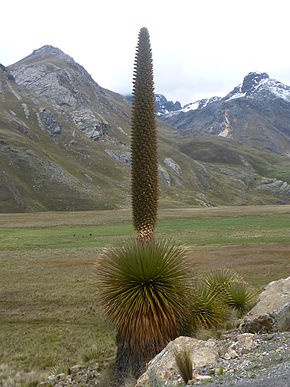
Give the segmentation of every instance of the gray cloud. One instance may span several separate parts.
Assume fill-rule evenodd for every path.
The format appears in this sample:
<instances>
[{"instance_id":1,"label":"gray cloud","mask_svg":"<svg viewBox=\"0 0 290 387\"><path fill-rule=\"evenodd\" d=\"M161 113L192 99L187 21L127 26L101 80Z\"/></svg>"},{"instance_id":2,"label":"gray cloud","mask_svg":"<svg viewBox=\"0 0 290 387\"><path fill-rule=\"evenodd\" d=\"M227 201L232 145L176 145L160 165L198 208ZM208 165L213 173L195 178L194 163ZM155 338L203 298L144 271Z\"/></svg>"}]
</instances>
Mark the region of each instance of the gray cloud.
<instances>
[{"instance_id":1,"label":"gray cloud","mask_svg":"<svg viewBox=\"0 0 290 387\"><path fill-rule=\"evenodd\" d=\"M124 0L120 1L110 0L81 0L51 0L45 11L39 6L39 0L14 0L13 5L17 12L11 14L11 5L5 2L1 5L1 14L12 16L2 18L1 25L3 31L9 31L0 42L0 62L7 65L19 60L41 46L47 44L55 45L70 55L87 69L96 81L102 86L121 93L131 92L131 86L134 52L139 28L144 25L148 27L150 33L153 53L156 91L164 94L168 97L185 103L198 99L215 95L223 96L243 80L244 76L251 71L262 71L287 84L290 80L290 52L288 47L290 3L283 0L235 0L205 0L201 1L185 0L178 2L174 0Z\"/></svg>"}]
</instances>

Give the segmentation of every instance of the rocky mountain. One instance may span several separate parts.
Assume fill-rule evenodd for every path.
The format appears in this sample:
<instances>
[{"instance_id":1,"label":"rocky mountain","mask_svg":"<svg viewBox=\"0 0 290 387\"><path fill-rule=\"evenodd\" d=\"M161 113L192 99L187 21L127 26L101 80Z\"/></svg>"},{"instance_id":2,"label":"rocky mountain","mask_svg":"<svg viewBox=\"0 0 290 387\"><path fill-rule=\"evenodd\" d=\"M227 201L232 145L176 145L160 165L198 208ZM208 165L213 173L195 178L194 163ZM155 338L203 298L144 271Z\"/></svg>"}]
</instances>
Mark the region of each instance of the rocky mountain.
<instances>
[{"instance_id":1,"label":"rocky mountain","mask_svg":"<svg viewBox=\"0 0 290 387\"><path fill-rule=\"evenodd\" d=\"M130 103L122 96L99 86L81 65L57 48L50 46L44 46L11 66L0 66L0 212L42 211L51 210L86 210L129 207L130 203ZM239 144L230 137L189 137L184 136L162 121L158 121L160 196L160 206L172 207L198 205L286 203L290 203L290 174L289 157L254 148L249 143ZM167 109L163 99L159 98L165 109Z\"/></svg>"},{"instance_id":2,"label":"rocky mountain","mask_svg":"<svg viewBox=\"0 0 290 387\"><path fill-rule=\"evenodd\" d=\"M162 116L165 121L172 125L185 135L200 134L213 135L223 137L230 138L236 141L247 142L260 149L268 150L283 154L290 155L290 87L285 85L280 82L270 78L267 73L251 72L244 78L243 82L223 98L215 97L194 102L185 106L180 110L168 113Z\"/></svg>"},{"instance_id":3,"label":"rocky mountain","mask_svg":"<svg viewBox=\"0 0 290 387\"><path fill-rule=\"evenodd\" d=\"M161 116L168 113L178 111L182 109L181 103L178 101L174 102L170 100L167 100L167 99L164 95L160 94L156 94L154 95L155 99L155 104L156 114L157 116ZM127 95L125 98L130 102L132 102L132 95Z\"/></svg>"},{"instance_id":4,"label":"rocky mountain","mask_svg":"<svg viewBox=\"0 0 290 387\"><path fill-rule=\"evenodd\" d=\"M178 110L181 109L181 105L179 101L174 102L172 101L168 101L164 95L160 94L155 94L155 104L156 112L157 116L158 116L169 113L169 112L173 112Z\"/></svg>"}]
</instances>

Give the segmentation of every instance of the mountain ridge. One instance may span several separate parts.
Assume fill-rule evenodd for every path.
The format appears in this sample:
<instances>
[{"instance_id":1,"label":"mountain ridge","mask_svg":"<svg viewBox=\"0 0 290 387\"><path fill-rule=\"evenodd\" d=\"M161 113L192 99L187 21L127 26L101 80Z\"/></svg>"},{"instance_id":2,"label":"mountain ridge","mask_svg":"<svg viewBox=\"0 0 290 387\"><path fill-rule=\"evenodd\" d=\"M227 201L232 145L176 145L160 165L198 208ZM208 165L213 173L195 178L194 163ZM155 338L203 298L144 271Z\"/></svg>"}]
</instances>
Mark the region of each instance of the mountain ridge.
<instances>
[{"instance_id":1,"label":"mountain ridge","mask_svg":"<svg viewBox=\"0 0 290 387\"><path fill-rule=\"evenodd\" d=\"M85 69L66 54L53 46L45 46L10 66L0 68L0 212L44 211L49 210L86 210L116 208L130 207L130 122L131 106L123 96L99 86ZM254 150L250 144L237 142L234 138L226 138L184 134L158 119L160 207L211 206L225 204L249 204L290 203L290 168L288 158L261 148Z\"/></svg>"},{"instance_id":2,"label":"mountain ridge","mask_svg":"<svg viewBox=\"0 0 290 387\"><path fill-rule=\"evenodd\" d=\"M199 134L210 135L214 135L232 138L237 141L253 141L254 145L264 149L273 151L287 155L290 155L290 86L285 85L280 82L270 78L267 73L255 72L250 72L244 79L242 83L236 87L224 97L213 97L209 99L200 100L186 105L180 110L170 112L159 116L166 122L173 126L185 135Z\"/></svg>"}]
</instances>

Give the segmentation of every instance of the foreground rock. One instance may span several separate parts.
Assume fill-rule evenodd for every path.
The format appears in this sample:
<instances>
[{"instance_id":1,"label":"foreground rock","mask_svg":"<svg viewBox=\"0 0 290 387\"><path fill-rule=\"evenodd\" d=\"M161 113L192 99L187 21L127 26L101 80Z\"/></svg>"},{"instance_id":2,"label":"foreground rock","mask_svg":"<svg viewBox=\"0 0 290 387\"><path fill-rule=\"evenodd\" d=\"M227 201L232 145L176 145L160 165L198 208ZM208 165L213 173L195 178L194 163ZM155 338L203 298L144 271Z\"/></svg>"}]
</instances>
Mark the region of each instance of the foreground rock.
<instances>
[{"instance_id":1,"label":"foreground rock","mask_svg":"<svg viewBox=\"0 0 290 387\"><path fill-rule=\"evenodd\" d=\"M289 278L274 281L267 285L263 292L260 294L258 302L255 306L245 317L240 327L242 332L269 332L273 331L275 332L290 331L290 276Z\"/></svg>"},{"instance_id":2,"label":"foreground rock","mask_svg":"<svg viewBox=\"0 0 290 387\"><path fill-rule=\"evenodd\" d=\"M159 354L149 363L146 372L138 379L136 387L147 387L154 385L172 386L176 386L183 381L173 359L172 349L188 345L193 345L189 348L192 355L193 365L193 379L191 383L195 385L208 383L212 386L220 386L221 384L225 387L235 385L240 386L244 386L284 387L289 386L290 374L290 334L287 332L283 333L263 334L240 334L238 329L225 334L220 341L212 340L204 341L181 337L172 342ZM203 357L202 352L203 346L207 353ZM193 353L195 349L197 350L197 359ZM168 363L166 368L166 359Z\"/></svg>"},{"instance_id":3,"label":"foreground rock","mask_svg":"<svg viewBox=\"0 0 290 387\"><path fill-rule=\"evenodd\" d=\"M204 341L189 337L179 337L167 345L154 359L149 362L146 372L138 379L137 384L138 387L150 386L152 383L152 377L165 385L169 384L174 385L182 381L175 360L175 352L184 349L189 350L193 365L193 381L200 382L211 381L216 369L221 362L237 358L249 352L257 345L253 338L254 334L240 334L237 330L228 336L225 336L223 340L215 340L211 339ZM208 369L214 371L210 372L203 372Z\"/></svg>"},{"instance_id":4,"label":"foreground rock","mask_svg":"<svg viewBox=\"0 0 290 387\"><path fill-rule=\"evenodd\" d=\"M186 348L190 351L190 355L193 363L194 368L216 363L219 357L218 344L216 340L211 339L207 341L204 341L189 337L179 337L171 342L153 359L149 363L146 372L138 379L137 386L150 386L150 380L153 374L164 383L166 383L170 380L174 379L178 374L177 366L175 361L174 352Z\"/></svg>"}]
</instances>

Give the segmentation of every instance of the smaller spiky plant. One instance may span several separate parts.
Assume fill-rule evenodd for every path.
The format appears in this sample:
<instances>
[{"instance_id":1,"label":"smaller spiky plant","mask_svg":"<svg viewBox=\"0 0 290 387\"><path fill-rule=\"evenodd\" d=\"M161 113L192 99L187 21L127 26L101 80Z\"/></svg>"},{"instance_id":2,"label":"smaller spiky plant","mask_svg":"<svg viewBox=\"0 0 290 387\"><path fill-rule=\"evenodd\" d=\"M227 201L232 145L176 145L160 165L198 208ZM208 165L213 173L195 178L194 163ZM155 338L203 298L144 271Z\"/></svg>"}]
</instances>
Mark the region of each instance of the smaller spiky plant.
<instances>
[{"instance_id":1,"label":"smaller spiky plant","mask_svg":"<svg viewBox=\"0 0 290 387\"><path fill-rule=\"evenodd\" d=\"M253 305L256 299L256 291L246 283L240 275L228 269L214 271L209 273L203 281L198 285L193 287L191 298L191 312L188 319L184 325L184 334L195 334L200 329L210 329L222 326L224 322L229 323L233 312L240 316L250 309Z\"/></svg>"},{"instance_id":2,"label":"smaller spiky plant","mask_svg":"<svg viewBox=\"0 0 290 387\"><path fill-rule=\"evenodd\" d=\"M227 289L226 302L229 306L237 311L241 315L247 312L254 304L256 300L257 296L257 292L252 288L250 286L243 283L234 282L229 285Z\"/></svg>"},{"instance_id":3,"label":"smaller spiky plant","mask_svg":"<svg viewBox=\"0 0 290 387\"><path fill-rule=\"evenodd\" d=\"M222 270L213 271L209 273L203 282L205 287L216 297L220 298L224 301L227 294L227 290L230 285L234 282L242 283L244 282L242 278L236 273L228 269L220 269Z\"/></svg>"},{"instance_id":4,"label":"smaller spiky plant","mask_svg":"<svg viewBox=\"0 0 290 387\"><path fill-rule=\"evenodd\" d=\"M185 325L185 334L191 334L201 328L210 328L218 326L223 320L226 314L226 307L220 299L216 297L215 293L208 289L203 285L201 285L195 289L192 293L191 302L191 312L190 316Z\"/></svg>"},{"instance_id":5,"label":"smaller spiky plant","mask_svg":"<svg viewBox=\"0 0 290 387\"><path fill-rule=\"evenodd\" d=\"M174 354L175 358L175 361L181 376L185 384L187 384L189 380L192 380L193 374L193 365L189 350L185 348L181 349L183 350L176 351Z\"/></svg>"}]
</instances>

